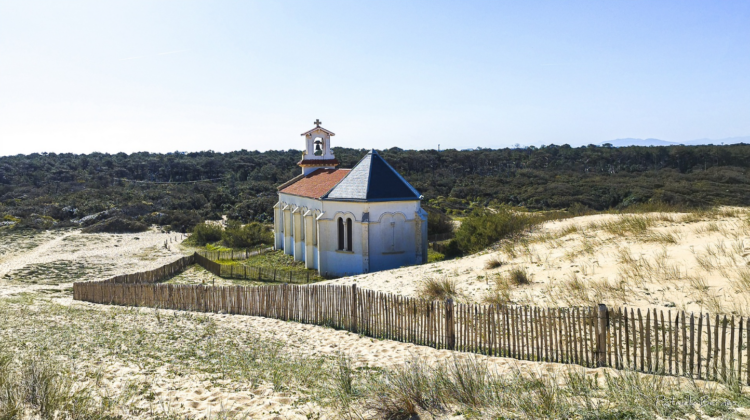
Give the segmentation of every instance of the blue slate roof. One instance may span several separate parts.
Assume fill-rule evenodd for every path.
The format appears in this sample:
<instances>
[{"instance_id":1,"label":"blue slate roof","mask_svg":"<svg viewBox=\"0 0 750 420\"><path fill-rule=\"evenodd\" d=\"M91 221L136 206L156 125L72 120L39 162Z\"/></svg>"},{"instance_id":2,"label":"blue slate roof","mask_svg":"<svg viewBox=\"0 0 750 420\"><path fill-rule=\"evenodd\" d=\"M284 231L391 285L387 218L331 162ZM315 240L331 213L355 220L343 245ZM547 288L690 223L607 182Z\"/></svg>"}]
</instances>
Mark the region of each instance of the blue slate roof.
<instances>
[{"instance_id":1,"label":"blue slate roof","mask_svg":"<svg viewBox=\"0 0 750 420\"><path fill-rule=\"evenodd\" d=\"M420 194L394 169L374 150L370 150L354 167L324 198L331 200L356 201L384 201L419 200Z\"/></svg>"}]
</instances>

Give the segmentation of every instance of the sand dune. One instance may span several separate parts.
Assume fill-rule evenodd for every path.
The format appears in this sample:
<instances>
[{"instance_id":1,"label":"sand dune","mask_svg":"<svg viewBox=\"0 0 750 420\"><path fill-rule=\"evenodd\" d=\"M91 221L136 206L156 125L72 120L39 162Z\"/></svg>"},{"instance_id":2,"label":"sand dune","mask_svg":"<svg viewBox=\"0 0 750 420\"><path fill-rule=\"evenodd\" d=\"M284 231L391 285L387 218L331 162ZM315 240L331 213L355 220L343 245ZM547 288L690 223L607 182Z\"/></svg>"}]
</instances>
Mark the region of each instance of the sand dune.
<instances>
[{"instance_id":1,"label":"sand dune","mask_svg":"<svg viewBox=\"0 0 750 420\"><path fill-rule=\"evenodd\" d=\"M660 306L702 310L714 309L745 311L748 297L737 288L750 257L750 230L745 210L719 215L640 215L651 220L644 231L615 233L624 216L612 215L589 216L547 223L523 241L499 245L497 249L450 261L339 279L330 283L345 284L357 283L360 287L417 296L421 279L446 276L457 280L464 301L482 301L496 284L514 268L524 268L533 279L530 285L510 287L512 302L563 306L601 301L647 307ZM106 318L121 317L126 325L136 320L144 335L160 339L179 323L188 323L187 328L205 328L205 321L193 321L190 313L141 309L133 311L73 301L69 289L72 281L107 278L113 274L151 269L174 259L181 252L174 235L151 232L134 235L81 234L78 230L59 233L42 233L24 246L3 248L0 260L0 302L28 294L39 297L23 316L49 320L34 327L34 331L0 331L11 347L27 352L26 341L46 328L56 328L47 312L56 312L55 304ZM100 386L112 395L128 395L126 418L152 418L155 412L203 417L225 410L247 414L248 418L277 419L336 418L334 410L303 399L298 391L276 391L271 384L221 379L204 372L199 362L170 361L170 354L182 353L199 344L189 340L177 340L156 359L156 367L127 360L128 348L113 350L93 348L94 353L69 361L88 378L101 373ZM284 342L284 351L297 356L326 357L349 356L357 366L384 367L405 364L417 358L429 363L456 358L477 357L487 361L500 372L520 371L560 376L576 366L479 356L366 337L322 327L247 316L205 314L217 331L211 336L218 340L238 340L252 333L260 340ZM206 272L188 272L178 281L207 282ZM493 269L484 268L487 260L501 258L503 266ZM98 268L77 273L75 262ZM586 369L592 377L604 369ZM133 393L134 384L148 388ZM87 330L82 327L77 333L86 338ZM23 303L1 303L17 308ZM170 319L168 328L161 317ZM14 308L6 312L16 317Z\"/></svg>"},{"instance_id":2,"label":"sand dune","mask_svg":"<svg viewBox=\"0 0 750 420\"><path fill-rule=\"evenodd\" d=\"M531 279L530 285L509 285L511 301L515 303L544 306L565 306L603 303L636 307L659 307L750 315L750 223L745 209L725 209L725 213L698 215L684 214L604 215L587 216L546 223L526 239L501 243L493 250L453 260L333 280L328 283L341 284L357 283L360 287L418 297L420 281L430 278L448 278L455 279L462 294L459 300L469 302L482 302L492 291L497 281L502 280L514 269L523 269ZM619 231L629 222L637 224L646 218L648 226L644 231ZM487 269L487 262L492 259L502 260L502 267Z\"/></svg>"}]
</instances>

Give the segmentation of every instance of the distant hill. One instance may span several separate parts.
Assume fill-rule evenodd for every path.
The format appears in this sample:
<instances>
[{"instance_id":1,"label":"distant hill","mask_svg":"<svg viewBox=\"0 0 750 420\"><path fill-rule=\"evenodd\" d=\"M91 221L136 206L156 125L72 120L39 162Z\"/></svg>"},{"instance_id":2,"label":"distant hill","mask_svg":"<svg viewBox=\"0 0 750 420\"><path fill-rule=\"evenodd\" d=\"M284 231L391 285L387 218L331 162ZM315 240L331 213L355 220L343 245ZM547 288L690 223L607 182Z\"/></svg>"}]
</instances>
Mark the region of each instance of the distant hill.
<instances>
[{"instance_id":1,"label":"distant hill","mask_svg":"<svg viewBox=\"0 0 750 420\"><path fill-rule=\"evenodd\" d=\"M640 146L663 146L686 145L727 145L743 143L750 144L750 136L746 136L744 137L736 137L720 139L699 139L683 142L673 142L651 138L646 139L628 138L617 139L600 143L601 145L610 144L615 147Z\"/></svg>"}]
</instances>

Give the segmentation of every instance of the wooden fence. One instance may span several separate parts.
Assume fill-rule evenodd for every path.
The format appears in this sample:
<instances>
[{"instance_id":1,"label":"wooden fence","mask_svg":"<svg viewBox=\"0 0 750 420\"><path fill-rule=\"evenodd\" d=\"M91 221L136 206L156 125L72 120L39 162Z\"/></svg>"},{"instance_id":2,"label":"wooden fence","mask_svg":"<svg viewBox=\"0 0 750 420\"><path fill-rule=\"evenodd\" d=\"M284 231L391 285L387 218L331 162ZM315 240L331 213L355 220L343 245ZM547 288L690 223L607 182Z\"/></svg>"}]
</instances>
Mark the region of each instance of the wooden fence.
<instances>
[{"instance_id":1,"label":"wooden fence","mask_svg":"<svg viewBox=\"0 0 750 420\"><path fill-rule=\"evenodd\" d=\"M146 283L156 283L164 281L181 272L193 264L198 264L210 272L220 277L225 278L305 284L315 281L314 275L310 271L302 272L287 270L281 270L240 265L226 265L213 261L198 253L192 255L183 257L171 263L153 270L117 276L101 281L103 283L131 284Z\"/></svg>"},{"instance_id":2,"label":"wooden fence","mask_svg":"<svg viewBox=\"0 0 750 420\"><path fill-rule=\"evenodd\" d=\"M215 275L224 278L239 279L261 281L284 282L302 284L306 284L314 281L316 276L309 270L304 271L282 270L271 268L255 267L233 264L222 264L211 260L196 252L194 261Z\"/></svg>"},{"instance_id":3,"label":"wooden fence","mask_svg":"<svg viewBox=\"0 0 750 420\"><path fill-rule=\"evenodd\" d=\"M649 310L643 311L625 308L609 309L605 306L569 308L546 308L504 305L455 304L451 301L430 301L337 285L222 286L89 282L74 284L74 299L98 303L260 316L333 327L373 337L402 341L431 347L528 360L579 364L588 367L602 366L706 379L735 377L750 384L750 320L679 312Z\"/></svg>"},{"instance_id":4,"label":"wooden fence","mask_svg":"<svg viewBox=\"0 0 750 420\"><path fill-rule=\"evenodd\" d=\"M183 257L171 263L153 270L117 276L101 281L101 283L134 284L139 283L156 283L167 279L179 273L196 262L195 255Z\"/></svg>"},{"instance_id":5,"label":"wooden fence","mask_svg":"<svg viewBox=\"0 0 750 420\"><path fill-rule=\"evenodd\" d=\"M648 372L659 372L705 379L734 378L750 384L750 319L732 316L688 313L683 311L646 310L621 308L616 311L609 311L610 326L608 333L608 364L620 368L627 368Z\"/></svg>"},{"instance_id":6,"label":"wooden fence","mask_svg":"<svg viewBox=\"0 0 750 420\"><path fill-rule=\"evenodd\" d=\"M263 254L274 250L271 246L268 248L263 248L251 251L244 250L244 251L237 250L225 251L206 251L202 250L196 251L196 253L210 260L216 261L221 260L229 261L249 259L252 256Z\"/></svg>"}]
</instances>

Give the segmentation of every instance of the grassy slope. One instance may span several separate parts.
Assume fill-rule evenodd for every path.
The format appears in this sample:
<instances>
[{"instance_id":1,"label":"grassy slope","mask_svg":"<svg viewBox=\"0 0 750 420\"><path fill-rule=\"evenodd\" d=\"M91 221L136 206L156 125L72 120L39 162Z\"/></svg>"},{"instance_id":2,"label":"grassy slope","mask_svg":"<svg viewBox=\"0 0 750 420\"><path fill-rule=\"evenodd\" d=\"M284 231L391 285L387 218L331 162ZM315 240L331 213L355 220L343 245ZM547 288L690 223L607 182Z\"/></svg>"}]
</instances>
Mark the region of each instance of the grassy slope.
<instances>
[{"instance_id":1,"label":"grassy slope","mask_svg":"<svg viewBox=\"0 0 750 420\"><path fill-rule=\"evenodd\" d=\"M78 381L77 391L89 394L88 411L101 417L105 415L129 418L181 418L180 399L171 398L167 389L197 387L221 389L231 394L247 394L263 389L282 396L291 410L282 415L317 418L321 415L384 418L407 418L414 413L438 417L461 414L465 417L566 418L682 418L695 414L720 415L744 413L749 401L737 386L726 387L630 373L590 376L583 368L570 370L565 376L517 373L500 375L479 359L460 359L427 366L416 359L407 365L373 370L342 357L305 356L287 342L268 338L268 332L249 330L221 322L220 316L168 311L145 310L82 304L59 304L53 299L29 294L0 300L0 317L11 327L0 330L3 354L12 355L12 365L24 377L23 368L31 360L42 361ZM240 416L244 408L236 406L234 412L214 413L216 419ZM273 416L274 412L254 412L262 416ZM38 409L33 403L27 403L31 410Z\"/></svg>"}]
</instances>

